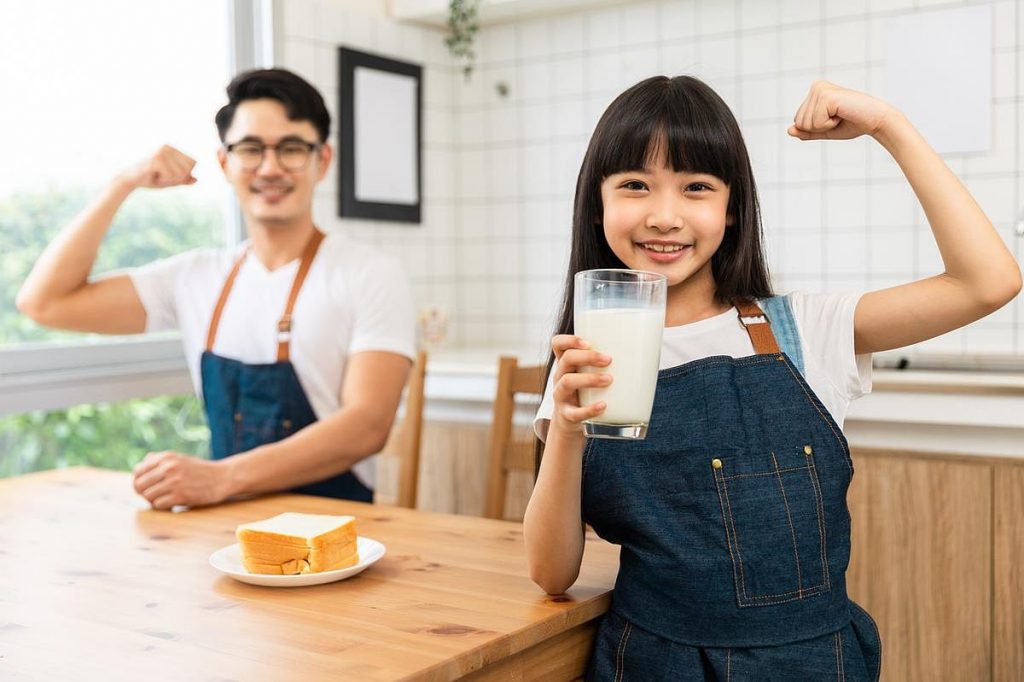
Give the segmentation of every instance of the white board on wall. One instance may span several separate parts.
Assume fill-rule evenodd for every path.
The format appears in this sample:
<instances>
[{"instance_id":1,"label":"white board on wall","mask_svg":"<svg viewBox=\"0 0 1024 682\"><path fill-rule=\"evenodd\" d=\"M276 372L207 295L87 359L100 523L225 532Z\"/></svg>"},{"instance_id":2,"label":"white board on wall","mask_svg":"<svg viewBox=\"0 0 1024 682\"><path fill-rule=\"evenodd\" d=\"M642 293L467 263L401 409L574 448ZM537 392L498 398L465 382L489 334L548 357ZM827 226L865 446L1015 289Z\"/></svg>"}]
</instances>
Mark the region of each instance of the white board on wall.
<instances>
[{"instance_id":1,"label":"white board on wall","mask_svg":"<svg viewBox=\"0 0 1024 682\"><path fill-rule=\"evenodd\" d=\"M886 99L903 112L939 153L984 153L990 151L992 142L993 21L991 7L986 5L915 13L890 18L887 23L885 67Z\"/></svg>"},{"instance_id":2,"label":"white board on wall","mask_svg":"<svg viewBox=\"0 0 1024 682\"><path fill-rule=\"evenodd\" d=\"M420 200L417 175L417 96L418 80L414 77L357 66L354 70L355 116L355 198L365 202L387 202L414 206Z\"/></svg>"}]
</instances>

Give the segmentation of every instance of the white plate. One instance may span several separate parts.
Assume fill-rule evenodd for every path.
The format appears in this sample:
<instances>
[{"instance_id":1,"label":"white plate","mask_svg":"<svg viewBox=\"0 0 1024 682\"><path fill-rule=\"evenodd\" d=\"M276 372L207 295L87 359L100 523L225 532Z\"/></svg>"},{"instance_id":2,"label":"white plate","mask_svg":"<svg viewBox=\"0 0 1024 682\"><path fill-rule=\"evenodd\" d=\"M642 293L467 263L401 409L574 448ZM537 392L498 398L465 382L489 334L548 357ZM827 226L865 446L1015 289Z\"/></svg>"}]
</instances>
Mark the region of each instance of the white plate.
<instances>
[{"instance_id":1,"label":"white plate","mask_svg":"<svg viewBox=\"0 0 1024 682\"><path fill-rule=\"evenodd\" d=\"M242 582L256 585L280 587L292 587L322 584L345 579L360 573L383 556L385 552L385 546L377 541L366 537L358 536L357 545L360 561L353 566L324 572L289 575L256 574L248 572L242 563L240 545L236 543L222 548L211 554L209 561L212 566L227 575Z\"/></svg>"}]
</instances>

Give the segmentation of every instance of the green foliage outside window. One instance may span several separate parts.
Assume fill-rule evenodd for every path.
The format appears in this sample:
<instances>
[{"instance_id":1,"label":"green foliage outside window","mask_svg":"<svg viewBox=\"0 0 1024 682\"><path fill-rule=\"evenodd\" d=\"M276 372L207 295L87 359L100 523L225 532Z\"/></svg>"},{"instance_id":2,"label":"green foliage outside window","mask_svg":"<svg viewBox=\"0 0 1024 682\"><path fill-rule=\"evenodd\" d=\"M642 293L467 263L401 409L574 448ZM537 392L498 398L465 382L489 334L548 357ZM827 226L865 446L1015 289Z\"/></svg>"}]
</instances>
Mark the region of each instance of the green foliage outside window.
<instances>
[{"instance_id":1,"label":"green foliage outside window","mask_svg":"<svg viewBox=\"0 0 1024 682\"><path fill-rule=\"evenodd\" d=\"M171 450L203 456L208 455L208 433L199 400L191 396L168 396L113 403L84 404L64 410L0 416L0 477L65 466L85 465L128 470L149 451ZM13 194L0 200L0 350L13 344L47 342L82 343L88 336L43 329L20 314L15 307L16 292L46 245L96 194L95 190L78 189ZM139 265L197 247L219 245L224 225L215 199L185 190L138 191L123 205L101 247L94 272Z\"/></svg>"},{"instance_id":2,"label":"green foliage outside window","mask_svg":"<svg viewBox=\"0 0 1024 682\"><path fill-rule=\"evenodd\" d=\"M39 411L0 418L0 477L69 466L84 465L128 471L150 451L170 450L207 457L209 434L199 400L193 396L163 396L115 403L87 404L50 412Z\"/></svg>"},{"instance_id":3,"label":"green foliage outside window","mask_svg":"<svg viewBox=\"0 0 1024 682\"><path fill-rule=\"evenodd\" d=\"M135 193L123 205L100 249L94 273L139 265L193 248L221 244L223 221L215 201L208 196L189 194L187 190L141 191ZM57 332L39 327L20 314L15 307L15 295L49 240L95 197L95 191L77 190L17 193L0 200L0 346L13 343L56 340L81 342L83 335Z\"/></svg>"}]
</instances>

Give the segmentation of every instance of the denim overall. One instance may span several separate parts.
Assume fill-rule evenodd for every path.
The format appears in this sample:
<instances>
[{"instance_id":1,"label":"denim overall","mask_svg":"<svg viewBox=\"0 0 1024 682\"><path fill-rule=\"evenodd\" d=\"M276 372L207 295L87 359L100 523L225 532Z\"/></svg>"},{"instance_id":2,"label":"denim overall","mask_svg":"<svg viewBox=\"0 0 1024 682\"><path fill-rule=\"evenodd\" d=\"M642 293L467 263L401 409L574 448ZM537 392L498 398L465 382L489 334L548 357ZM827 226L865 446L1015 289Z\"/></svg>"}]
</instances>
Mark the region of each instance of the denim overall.
<instances>
[{"instance_id":1,"label":"denim overall","mask_svg":"<svg viewBox=\"0 0 1024 682\"><path fill-rule=\"evenodd\" d=\"M845 436L802 377L803 355L788 298L773 297L757 303L736 301L741 321L751 338L756 354L745 358L709 357L660 371L647 439L635 441L589 439L583 453L582 516L602 538L621 546L620 565L610 611L601 623L587 680L759 680L795 681L879 679L880 643L873 621L846 594L845 575L850 550L850 519L845 500L853 469Z\"/></svg>"},{"instance_id":2,"label":"denim overall","mask_svg":"<svg viewBox=\"0 0 1024 682\"><path fill-rule=\"evenodd\" d=\"M302 285L324 236L320 231L315 231L304 251L283 315L278 324L277 362L262 364L249 364L216 355L213 348L222 311L247 252L238 259L224 284L210 323L206 347L200 365L204 402L211 434L211 453L215 460L283 439L317 420L289 357L289 344L292 325L292 311ZM350 471L330 478L296 488L294 492L299 493L372 502L373 491L365 486Z\"/></svg>"}]
</instances>

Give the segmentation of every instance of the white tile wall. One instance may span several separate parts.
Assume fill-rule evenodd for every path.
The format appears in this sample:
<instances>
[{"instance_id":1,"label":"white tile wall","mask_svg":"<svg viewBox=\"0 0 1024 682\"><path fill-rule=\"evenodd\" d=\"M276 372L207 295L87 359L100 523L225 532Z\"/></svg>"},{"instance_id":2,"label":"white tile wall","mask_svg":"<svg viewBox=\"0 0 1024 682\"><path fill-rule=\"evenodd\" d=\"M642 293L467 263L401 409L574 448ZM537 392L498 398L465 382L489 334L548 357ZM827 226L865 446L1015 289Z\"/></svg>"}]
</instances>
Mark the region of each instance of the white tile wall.
<instances>
[{"instance_id":1,"label":"white tile wall","mask_svg":"<svg viewBox=\"0 0 1024 682\"><path fill-rule=\"evenodd\" d=\"M576 174L594 124L613 96L647 75L689 73L707 80L735 110L750 149L761 196L772 271L778 290L836 291L886 287L941 271L942 263L921 211L898 166L874 142L800 143L784 132L812 79L822 77L871 92L883 92L885 22L891 16L989 0L646 0L562 15L485 27L478 33L479 59L473 78L465 82L445 52L440 31L403 25L326 0L291 0L283 4L284 63L312 78L333 101L337 98L335 47L344 43L425 64L425 222L420 227L335 219L334 183L323 185L317 199L318 221L398 252L410 269L420 305L445 305L451 315L453 343L532 347L545 344L558 305L566 261ZM1024 8L1019 0L995 0L993 146L990 154L947 158L1020 258L1024 253L1022 240L1013 236L1013 224L1024 198ZM920 346L920 350L961 353L1024 352L1024 303L1018 301L986 320ZM498 95L499 82L509 87L507 96Z\"/></svg>"},{"instance_id":2,"label":"white tile wall","mask_svg":"<svg viewBox=\"0 0 1024 682\"><path fill-rule=\"evenodd\" d=\"M337 47L343 45L421 64L424 68L423 117L423 223L417 225L337 218L336 175L334 168L316 190L314 218L325 229L340 230L362 241L373 243L401 258L412 282L418 306L438 305L456 319L459 306L479 303L462 297L461 274L466 253L460 246L459 218L460 196L468 195L480 200L488 195L489 189L485 158L489 155L487 125L479 113L458 110L464 89L460 76L442 43L442 31L394 23L384 17L381 6L342 0L291 0L276 5L282 10L279 60L283 66L293 69L314 83L323 93L334 122L331 141L337 148ZM455 132L462 125L474 135L480 173L470 176L466 172L474 160L463 155L463 138Z\"/></svg>"}]
</instances>

